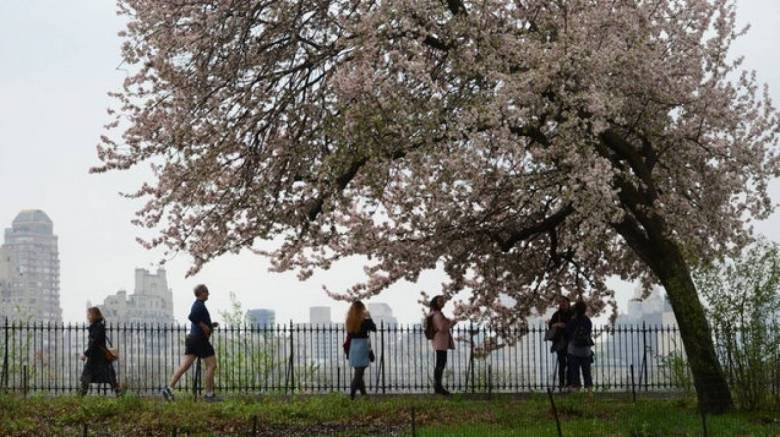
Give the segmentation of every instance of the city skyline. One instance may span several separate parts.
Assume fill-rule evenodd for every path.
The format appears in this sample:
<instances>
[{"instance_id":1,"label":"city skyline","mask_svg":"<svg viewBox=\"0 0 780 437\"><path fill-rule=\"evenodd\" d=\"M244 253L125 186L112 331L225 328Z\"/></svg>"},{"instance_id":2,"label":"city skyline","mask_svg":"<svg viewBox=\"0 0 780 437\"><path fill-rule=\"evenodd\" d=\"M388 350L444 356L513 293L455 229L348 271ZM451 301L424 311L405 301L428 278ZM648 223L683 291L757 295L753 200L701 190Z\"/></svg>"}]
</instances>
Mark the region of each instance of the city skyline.
<instances>
[{"instance_id":1,"label":"city skyline","mask_svg":"<svg viewBox=\"0 0 780 437\"><path fill-rule=\"evenodd\" d=\"M0 162L0 184L6 188L0 208L0 226L7 227L19 211L28 208L44 209L54 222L59 236L61 305L65 321L82 321L85 301L99 302L131 281L131 270L137 267L157 269L156 262L165 257L159 251L148 252L135 242L136 236L147 237L151 234L130 224L140 203L117 195L131 190L144 175L135 172L97 176L87 174L90 167L97 164L95 149L110 101L106 93L119 87L127 72L120 63L118 33L123 25L112 2L3 2L0 6L0 56L7 62L0 75ZM251 253L229 254L207 265L196 277L184 278L191 261L186 254L178 254L165 264L173 294L175 320L184 322L192 299L192 286L205 282L213 292L208 305L213 313L229 308L229 291L234 291L245 308L275 308L277 321L306 320L309 306L331 305L334 320L343 317L347 305L330 299L321 289L324 283L334 290L345 290L362 276L362 260L352 259L326 272L318 272L307 282L299 282L294 273L268 273L268 261ZM739 4L739 23L752 23L752 30L735 44L735 55L745 55L747 68L757 68L760 81L768 83L776 102L780 100L780 63L764 53L773 53L780 36L775 24L780 18L780 4L767 0ZM423 274L417 284L400 283L375 299L390 304L401 323L412 323L421 320L423 306L418 303L420 290L435 294L443 276L441 270ZM776 212L767 222L756 223L756 229L774 241L780 240L780 217ZM635 285L614 280L611 284L618 290L618 304L624 312ZM772 185L773 201L780 200L778 181ZM14 43L24 37L26 45ZM259 246L270 249L272 243Z\"/></svg>"}]
</instances>

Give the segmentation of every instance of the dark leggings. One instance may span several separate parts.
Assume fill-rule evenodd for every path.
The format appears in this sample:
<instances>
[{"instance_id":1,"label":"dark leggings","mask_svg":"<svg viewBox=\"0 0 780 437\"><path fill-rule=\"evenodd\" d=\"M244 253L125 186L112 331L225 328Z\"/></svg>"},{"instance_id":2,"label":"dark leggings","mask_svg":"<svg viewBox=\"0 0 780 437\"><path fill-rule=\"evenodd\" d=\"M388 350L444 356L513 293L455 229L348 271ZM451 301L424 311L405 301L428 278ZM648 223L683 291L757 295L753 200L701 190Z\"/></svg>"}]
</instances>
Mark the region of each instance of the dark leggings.
<instances>
[{"instance_id":1,"label":"dark leggings","mask_svg":"<svg viewBox=\"0 0 780 437\"><path fill-rule=\"evenodd\" d=\"M567 352L565 350L556 352L557 356L558 367L557 372L558 383L558 387L562 388L566 386L567 378Z\"/></svg>"},{"instance_id":2,"label":"dark leggings","mask_svg":"<svg viewBox=\"0 0 780 437\"><path fill-rule=\"evenodd\" d=\"M447 361L447 350L436 350L436 357L434 373L434 378L435 388L443 388L442 380L444 371L446 367Z\"/></svg>"},{"instance_id":3,"label":"dark leggings","mask_svg":"<svg viewBox=\"0 0 780 437\"><path fill-rule=\"evenodd\" d=\"M355 367L354 370L353 378L350 389L350 396L354 398L355 394L359 390L362 395L366 396L366 388L364 380L364 374L366 367Z\"/></svg>"}]
</instances>

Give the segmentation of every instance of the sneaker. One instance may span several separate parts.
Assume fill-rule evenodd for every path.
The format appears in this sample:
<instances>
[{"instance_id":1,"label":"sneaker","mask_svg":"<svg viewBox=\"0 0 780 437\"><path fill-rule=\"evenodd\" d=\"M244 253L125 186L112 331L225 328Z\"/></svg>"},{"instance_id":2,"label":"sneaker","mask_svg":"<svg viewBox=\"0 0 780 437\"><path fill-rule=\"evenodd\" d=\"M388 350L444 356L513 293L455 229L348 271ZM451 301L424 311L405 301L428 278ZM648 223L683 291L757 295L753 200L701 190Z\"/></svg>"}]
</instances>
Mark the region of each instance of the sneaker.
<instances>
[{"instance_id":1,"label":"sneaker","mask_svg":"<svg viewBox=\"0 0 780 437\"><path fill-rule=\"evenodd\" d=\"M211 393L213 394L208 394L204 395L203 400L206 402L218 402L222 400L222 399L216 396L216 394Z\"/></svg>"},{"instance_id":2,"label":"sneaker","mask_svg":"<svg viewBox=\"0 0 780 437\"><path fill-rule=\"evenodd\" d=\"M170 387L166 386L161 391L162 396L164 397L166 401L174 401L175 399L174 395Z\"/></svg>"}]
</instances>

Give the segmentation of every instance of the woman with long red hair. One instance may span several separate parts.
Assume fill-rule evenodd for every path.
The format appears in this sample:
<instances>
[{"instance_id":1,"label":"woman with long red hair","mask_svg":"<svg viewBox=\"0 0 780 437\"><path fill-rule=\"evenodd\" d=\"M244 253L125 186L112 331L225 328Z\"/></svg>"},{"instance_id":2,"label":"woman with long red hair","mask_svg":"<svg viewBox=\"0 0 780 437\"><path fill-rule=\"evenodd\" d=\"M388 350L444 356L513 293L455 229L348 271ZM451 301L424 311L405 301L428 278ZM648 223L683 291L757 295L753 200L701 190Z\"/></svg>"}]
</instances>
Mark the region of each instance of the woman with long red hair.
<instances>
[{"instance_id":1,"label":"woman with long red hair","mask_svg":"<svg viewBox=\"0 0 780 437\"><path fill-rule=\"evenodd\" d=\"M347 332L349 345L348 350L348 355L350 366L354 368L354 374L350 389L350 397L354 400L357 391L359 390L362 395L366 396L366 388L364 380L364 374L365 370L373 359L373 354L370 343L369 336L369 332L376 332L376 326L365 306L361 301L355 301L351 305L347 314L345 326Z\"/></svg>"}]
</instances>

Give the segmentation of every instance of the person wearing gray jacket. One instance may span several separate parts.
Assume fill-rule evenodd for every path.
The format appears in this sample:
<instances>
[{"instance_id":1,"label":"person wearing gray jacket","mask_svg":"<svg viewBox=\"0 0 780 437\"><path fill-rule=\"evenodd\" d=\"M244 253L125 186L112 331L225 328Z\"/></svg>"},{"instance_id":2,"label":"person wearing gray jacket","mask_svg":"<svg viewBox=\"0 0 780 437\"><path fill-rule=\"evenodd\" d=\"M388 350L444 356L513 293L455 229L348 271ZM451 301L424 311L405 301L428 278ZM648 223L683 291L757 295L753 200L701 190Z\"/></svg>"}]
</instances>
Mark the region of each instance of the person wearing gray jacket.
<instances>
[{"instance_id":1,"label":"person wearing gray jacket","mask_svg":"<svg viewBox=\"0 0 780 437\"><path fill-rule=\"evenodd\" d=\"M571 320L567 323L565 334L568 340L567 351L568 385L569 389L575 391L582 387L580 379L581 372L585 388L589 390L592 388L593 384L591 372L591 365L593 361L593 354L591 349L594 344L592 337L592 323L590 319L587 315L587 306L584 301L578 300L574 307L574 315Z\"/></svg>"}]
</instances>

